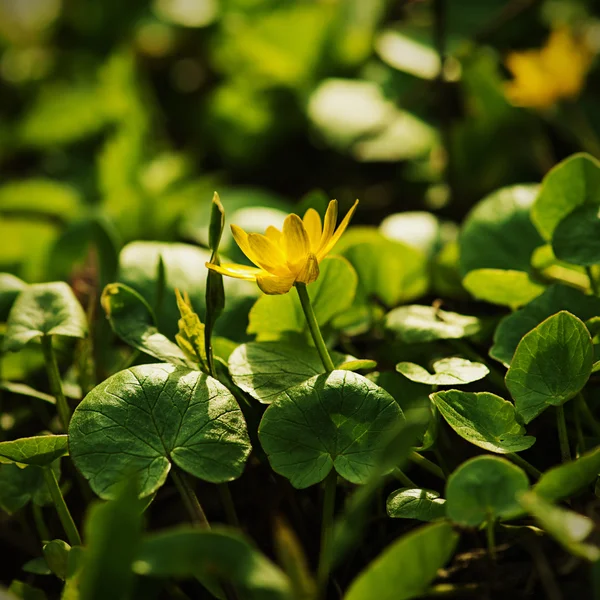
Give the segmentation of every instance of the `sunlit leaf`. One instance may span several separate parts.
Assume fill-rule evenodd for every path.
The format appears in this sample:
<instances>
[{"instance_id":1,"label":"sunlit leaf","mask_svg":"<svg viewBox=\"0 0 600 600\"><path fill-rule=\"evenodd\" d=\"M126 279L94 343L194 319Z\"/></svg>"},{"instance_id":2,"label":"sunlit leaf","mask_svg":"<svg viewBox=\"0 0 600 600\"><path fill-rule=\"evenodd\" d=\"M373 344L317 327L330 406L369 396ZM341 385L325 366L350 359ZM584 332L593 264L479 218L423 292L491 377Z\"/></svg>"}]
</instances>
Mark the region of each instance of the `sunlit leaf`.
<instances>
[{"instance_id":1,"label":"sunlit leaf","mask_svg":"<svg viewBox=\"0 0 600 600\"><path fill-rule=\"evenodd\" d=\"M446 513L445 506L446 500L440 497L439 493L433 490L419 489L400 488L389 495L386 502L386 508L388 516L395 518L401 518L414 519L426 522L444 518Z\"/></svg>"},{"instance_id":2,"label":"sunlit leaf","mask_svg":"<svg viewBox=\"0 0 600 600\"><path fill-rule=\"evenodd\" d=\"M489 369L483 364L456 357L450 357L435 361L432 366L434 373L432 374L422 367L414 363L406 362L402 362L396 365L396 370L412 381L429 385L462 385L474 382L483 378L489 373Z\"/></svg>"}]
</instances>

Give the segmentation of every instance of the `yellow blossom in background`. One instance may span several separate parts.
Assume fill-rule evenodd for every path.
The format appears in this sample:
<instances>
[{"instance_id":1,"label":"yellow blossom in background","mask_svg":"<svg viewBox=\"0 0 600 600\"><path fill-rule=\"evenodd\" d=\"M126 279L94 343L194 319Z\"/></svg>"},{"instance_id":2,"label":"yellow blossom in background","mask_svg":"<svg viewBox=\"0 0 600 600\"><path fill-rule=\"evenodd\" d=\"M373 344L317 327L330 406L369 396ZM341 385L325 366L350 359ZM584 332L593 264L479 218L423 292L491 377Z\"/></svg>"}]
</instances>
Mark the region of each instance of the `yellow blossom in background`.
<instances>
[{"instance_id":1,"label":"yellow blossom in background","mask_svg":"<svg viewBox=\"0 0 600 600\"><path fill-rule=\"evenodd\" d=\"M575 37L568 28L560 28L553 31L549 37L545 46L540 49L510 53L506 60L506 65L513 75L514 79L506 85L506 96L513 105L542 109L550 107L559 100L576 97L582 90L591 63L592 53L583 41Z\"/></svg>"},{"instance_id":2,"label":"yellow blossom in background","mask_svg":"<svg viewBox=\"0 0 600 600\"><path fill-rule=\"evenodd\" d=\"M219 265L206 263L207 267L224 275L245 280L256 281L260 289L267 294L280 294L287 293L295 283L310 284L319 277L319 263L333 248L347 227L358 203L358 199L336 229L338 205L336 200L332 200L328 206L323 224L317 211L311 208L307 210L303 218L295 214L291 214L286 217L281 231L272 226L268 227L264 235L256 233L247 233L236 225L230 225L235 240L243 252L257 267L251 267L238 264L227 263Z\"/></svg>"}]
</instances>

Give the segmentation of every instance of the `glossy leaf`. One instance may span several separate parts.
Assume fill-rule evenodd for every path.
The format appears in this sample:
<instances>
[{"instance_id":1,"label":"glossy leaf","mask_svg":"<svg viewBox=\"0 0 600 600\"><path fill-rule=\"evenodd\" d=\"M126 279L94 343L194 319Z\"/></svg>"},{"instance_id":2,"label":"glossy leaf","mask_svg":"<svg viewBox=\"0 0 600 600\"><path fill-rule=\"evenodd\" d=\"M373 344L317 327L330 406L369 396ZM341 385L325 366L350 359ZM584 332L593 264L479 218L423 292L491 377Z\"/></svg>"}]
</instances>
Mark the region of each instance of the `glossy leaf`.
<instances>
[{"instance_id":1,"label":"glossy leaf","mask_svg":"<svg viewBox=\"0 0 600 600\"><path fill-rule=\"evenodd\" d=\"M196 477L215 483L229 481L240 476L250 451L250 445L243 416L235 400L228 390L216 380L197 371L168 364L138 366L120 372L110 377L91 391L75 410L69 428L69 444L72 458L79 469L90 482L92 489L103 498L113 497L115 486L124 478L138 472L140 479L140 496L146 496L156 491L165 481L172 463Z\"/></svg>"},{"instance_id":2,"label":"glossy leaf","mask_svg":"<svg viewBox=\"0 0 600 600\"><path fill-rule=\"evenodd\" d=\"M332 373L316 376L282 393L266 410L259 427L259 438L273 469L290 480L295 488L304 488L322 481L333 468L343 477L353 483L364 483L375 468L377 454L385 441L385 432L391 429L403 416L399 407L389 394L364 377L349 371L333 371Z\"/></svg>"},{"instance_id":3,"label":"glossy leaf","mask_svg":"<svg viewBox=\"0 0 600 600\"><path fill-rule=\"evenodd\" d=\"M386 315L385 323L386 329L390 330L400 341L411 344L442 339L458 339L476 334L480 329L480 322L478 318L441 310L431 306L412 305L395 308Z\"/></svg>"},{"instance_id":4,"label":"glossy leaf","mask_svg":"<svg viewBox=\"0 0 600 600\"><path fill-rule=\"evenodd\" d=\"M49 435L45 436L37 436L8 441L0 442L0 463L17 463L30 465L47 466L58 458L68 454L67 439L67 435Z\"/></svg>"},{"instance_id":5,"label":"glossy leaf","mask_svg":"<svg viewBox=\"0 0 600 600\"><path fill-rule=\"evenodd\" d=\"M243 535L236 531L221 527L214 527L209 532L189 527L180 527L147 536L143 541L133 566L134 572L140 575L156 577L197 577L212 580L216 578L232 583L238 591L248 594L243 596L260 600L289 598L291 591L289 581L282 571L249 543Z\"/></svg>"},{"instance_id":6,"label":"glossy leaf","mask_svg":"<svg viewBox=\"0 0 600 600\"><path fill-rule=\"evenodd\" d=\"M408 362L402 362L396 365L396 370L403 375L412 381L429 385L464 385L482 379L487 376L489 370L484 364L469 361L469 360L457 357L449 357L435 361L432 366L434 373L432 374L419 365Z\"/></svg>"},{"instance_id":7,"label":"glossy leaf","mask_svg":"<svg viewBox=\"0 0 600 600\"><path fill-rule=\"evenodd\" d=\"M557 258L576 265L591 266L600 263L600 203L595 205L586 205L578 207L561 221L554 230L552 238L552 247Z\"/></svg>"},{"instance_id":8,"label":"glossy leaf","mask_svg":"<svg viewBox=\"0 0 600 600\"><path fill-rule=\"evenodd\" d=\"M414 519L427 522L437 520L445 517L445 506L446 500L440 497L439 493L434 490L401 488L389 494L386 504L386 508L388 516L394 518L401 518Z\"/></svg>"},{"instance_id":9,"label":"glossy leaf","mask_svg":"<svg viewBox=\"0 0 600 600\"><path fill-rule=\"evenodd\" d=\"M177 365L193 367L194 363L188 359L179 347L157 330L153 311L142 296L133 289L123 284L113 283L106 286L103 292L101 300L102 306L113 330L123 341L140 351L154 357Z\"/></svg>"},{"instance_id":10,"label":"glossy leaf","mask_svg":"<svg viewBox=\"0 0 600 600\"><path fill-rule=\"evenodd\" d=\"M526 272L516 270L484 268L470 271L463 280L463 286L474 298L494 304L516 308L526 304L543 293L547 286L534 282Z\"/></svg>"},{"instance_id":11,"label":"glossy leaf","mask_svg":"<svg viewBox=\"0 0 600 600\"><path fill-rule=\"evenodd\" d=\"M446 510L448 518L460 525L475 527L491 520L507 518L521 511L517 496L528 489L529 485L527 476L521 468L502 458L491 456L478 456L464 463L449 476L446 488Z\"/></svg>"},{"instance_id":12,"label":"glossy leaf","mask_svg":"<svg viewBox=\"0 0 600 600\"><path fill-rule=\"evenodd\" d=\"M387 548L358 575L351 585L344 600L370 600L374 598L381 600L408 600L422 596L436 576L438 571L451 557L458 541L459 536L447 522L426 525L401 537ZM404 568L397 568L400 564Z\"/></svg>"},{"instance_id":13,"label":"glossy leaf","mask_svg":"<svg viewBox=\"0 0 600 600\"><path fill-rule=\"evenodd\" d=\"M512 403L488 392L469 393L456 390L450 390L432 394L431 399L443 417L456 433L468 441L488 451L503 454L522 451L527 449L535 443L535 437L525 435L525 430L516 419L515 407Z\"/></svg>"},{"instance_id":14,"label":"glossy leaf","mask_svg":"<svg viewBox=\"0 0 600 600\"><path fill-rule=\"evenodd\" d=\"M527 424L549 406L559 406L573 397L582 389L590 376L593 362L593 346L589 332L581 320L566 311L561 311L543 322L523 337L516 350L506 377L506 384L515 402L517 413Z\"/></svg>"},{"instance_id":15,"label":"glossy leaf","mask_svg":"<svg viewBox=\"0 0 600 600\"><path fill-rule=\"evenodd\" d=\"M234 383L243 390L261 402L270 403L280 394L292 387L324 372L323 364L315 347L279 342L251 342L237 347L229 358L229 369ZM335 352L330 354L336 367L347 361L350 357Z\"/></svg>"},{"instance_id":16,"label":"glossy leaf","mask_svg":"<svg viewBox=\"0 0 600 600\"><path fill-rule=\"evenodd\" d=\"M515 351L522 337L546 319L561 310L567 310L584 321L600 314L600 299L592 296L588 296L573 288L564 285L556 284L549 287L543 294L521 309L506 317L499 324L494 335L494 343L489 353L491 357L509 366Z\"/></svg>"},{"instance_id":17,"label":"glossy leaf","mask_svg":"<svg viewBox=\"0 0 600 600\"><path fill-rule=\"evenodd\" d=\"M13 304L8 318L4 349L8 351L18 351L31 340L43 335L59 335L80 338L85 337L87 330L87 319L82 307L69 286L63 282L52 282L54 283L32 284L23 290Z\"/></svg>"},{"instance_id":18,"label":"glossy leaf","mask_svg":"<svg viewBox=\"0 0 600 600\"><path fill-rule=\"evenodd\" d=\"M581 205L600 205L600 163L594 158L587 154L576 154L564 160L552 169L544 178L540 192L532 208L531 217L533 222L544 239L550 240L557 226L568 214Z\"/></svg>"}]
</instances>

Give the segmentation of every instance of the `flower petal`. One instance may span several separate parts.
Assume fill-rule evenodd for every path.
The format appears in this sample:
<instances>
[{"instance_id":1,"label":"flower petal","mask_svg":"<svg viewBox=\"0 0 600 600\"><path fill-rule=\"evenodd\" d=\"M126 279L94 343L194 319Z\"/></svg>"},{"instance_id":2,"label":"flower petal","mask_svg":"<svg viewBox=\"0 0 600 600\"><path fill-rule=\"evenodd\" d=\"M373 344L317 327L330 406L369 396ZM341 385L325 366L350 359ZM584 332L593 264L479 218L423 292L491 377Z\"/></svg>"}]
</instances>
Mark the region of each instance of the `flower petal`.
<instances>
[{"instance_id":1,"label":"flower petal","mask_svg":"<svg viewBox=\"0 0 600 600\"><path fill-rule=\"evenodd\" d=\"M316 251L320 242L322 231L321 217L315 209L309 208L306 212L303 218L303 224L309 238L311 250Z\"/></svg>"},{"instance_id":2,"label":"flower petal","mask_svg":"<svg viewBox=\"0 0 600 600\"><path fill-rule=\"evenodd\" d=\"M337 219L338 209L338 204L337 200L331 200L328 206L323 225L323 229L320 241L317 250L317 254L327 245L334 232Z\"/></svg>"},{"instance_id":3,"label":"flower petal","mask_svg":"<svg viewBox=\"0 0 600 600\"><path fill-rule=\"evenodd\" d=\"M259 268L232 263L226 263L219 265L207 262L205 266L223 275L245 280L252 281L256 280L257 276L266 272Z\"/></svg>"},{"instance_id":4,"label":"flower petal","mask_svg":"<svg viewBox=\"0 0 600 600\"><path fill-rule=\"evenodd\" d=\"M265 294L274 295L283 294L288 292L294 284L294 277L280 277L268 274L257 276L256 280L259 287Z\"/></svg>"},{"instance_id":5,"label":"flower petal","mask_svg":"<svg viewBox=\"0 0 600 600\"><path fill-rule=\"evenodd\" d=\"M320 270L318 261L317 257L314 253L310 253L306 262L304 266L296 278L296 281L307 284L314 282L318 278Z\"/></svg>"},{"instance_id":6,"label":"flower petal","mask_svg":"<svg viewBox=\"0 0 600 600\"><path fill-rule=\"evenodd\" d=\"M257 258L251 249L249 244L248 235L242 228L236 225L232 224L230 227L234 238L236 242L242 251L253 263L258 264L256 258Z\"/></svg>"},{"instance_id":7,"label":"flower petal","mask_svg":"<svg viewBox=\"0 0 600 600\"><path fill-rule=\"evenodd\" d=\"M333 248L344 232L348 225L354 213L359 202L357 199L354 204L348 212L343 219L335 232L324 248L318 252L317 257L321 261Z\"/></svg>"},{"instance_id":8,"label":"flower petal","mask_svg":"<svg viewBox=\"0 0 600 600\"><path fill-rule=\"evenodd\" d=\"M310 250L310 243L309 238L302 221L298 215L291 214L286 217L283 226L283 246L288 263L292 269L299 263L304 262Z\"/></svg>"},{"instance_id":9,"label":"flower petal","mask_svg":"<svg viewBox=\"0 0 600 600\"><path fill-rule=\"evenodd\" d=\"M265 236L277 245L281 245L282 236L282 232L274 226L268 226L265 232Z\"/></svg>"},{"instance_id":10,"label":"flower petal","mask_svg":"<svg viewBox=\"0 0 600 600\"><path fill-rule=\"evenodd\" d=\"M248 241L251 251L256 258L255 263L265 270L275 275L280 276L290 275L287 267L285 257L277 245L265 236L257 233L252 233L248 235Z\"/></svg>"}]
</instances>

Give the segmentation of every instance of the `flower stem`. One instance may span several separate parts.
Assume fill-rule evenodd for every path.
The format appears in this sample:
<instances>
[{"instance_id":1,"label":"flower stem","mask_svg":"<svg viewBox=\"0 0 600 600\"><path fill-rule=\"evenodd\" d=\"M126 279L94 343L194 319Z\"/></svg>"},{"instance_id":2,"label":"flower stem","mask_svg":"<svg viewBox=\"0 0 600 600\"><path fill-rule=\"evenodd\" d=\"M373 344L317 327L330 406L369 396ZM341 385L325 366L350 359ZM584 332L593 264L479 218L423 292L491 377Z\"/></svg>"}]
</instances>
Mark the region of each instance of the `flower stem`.
<instances>
[{"instance_id":1,"label":"flower stem","mask_svg":"<svg viewBox=\"0 0 600 600\"><path fill-rule=\"evenodd\" d=\"M428 471L435 476L443 480L447 479L446 478L441 468L437 465L419 453L415 451L411 451L409 458L410 460L419 466Z\"/></svg>"},{"instance_id":2,"label":"flower stem","mask_svg":"<svg viewBox=\"0 0 600 600\"><path fill-rule=\"evenodd\" d=\"M567 462L571 460L571 454L569 444L567 429L563 405L558 405L556 409L557 424L559 440L561 452L562 462Z\"/></svg>"},{"instance_id":3,"label":"flower stem","mask_svg":"<svg viewBox=\"0 0 600 600\"><path fill-rule=\"evenodd\" d=\"M335 368L326 346L312 307L306 286L306 284L297 282L295 285L300 301L309 329L323 365L327 372L332 372Z\"/></svg>"},{"instance_id":4,"label":"flower stem","mask_svg":"<svg viewBox=\"0 0 600 600\"><path fill-rule=\"evenodd\" d=\"M332 540L336 490L337 478L337 472L333 468L325 479L325 486L323 504L321 535L321 543L318 568L317 573L317 579L320 598L326 598L326 588L329 576L331 561L331 544Z\"/></svg>"},{"instance_id":5,"label":"flower stem","mask_svg":"<svg viewBox=\"0 0 600 600\"><path fill-rule=\"evenodd\" d=\"M210 530L210 526L205 513L199 501L197 496L186 478L185 474L179 473L176 469L172 469L171 475L192 522L200 527Z\"/></svg>"},{"instance_id":6,"label":"flower stem","mask_svg":"<svg viewBox=\"0 0 600 600\"><path fill-rule=\"evenodd\" d=\"M59 518L67 536L69 542L71 546L80 546L82 543L80 535L62 494L55 474L51 466L43 467L44 478L53 502L57 511Z\"/></svg>"},{"instance_id":7,"label":"flower stem","mask_svg":"<svg viewBox=\"0 0 600 600\"><path fill-rule=\"evenodd\" d=\"M529 473L530 475L536 479L538 479L541 477L542 473L535 467L516 453L507 453L506 457Z\"/></svg>"},{"instance_id":8,"label":"flower stem","mask_svg":"<svg viewBox=\"0 0 600 600\"><path fill-rule=\"evenodd\" d=\"M217 484L221 499L221 503L225 512L226 519L229 524L235 527L240 527L239 519L235 507L232 495L227 483Z\"/></svg>"},{"instance_id":9,"label":"flower stem","mask_svg":"<svg viewBox=\"0 0 600 600\"><path fill-rule=\"evenodd\" d=\"M408 477L401 469L395 468L392 472L393 476L401 482L405 486L409 488L419 488L419 486Z\"/></svg>"},{"instance_id":10,"label":"flower stem","mask_svg":"<svg viewBox=\"0 0 600 600\"><path fill-rule=\"evenodd\" d=\"M60 373L52 344L52 337L44 334L41 339L41 345L43 353L51 391L56 400L57 409L64 431L67 432L71 415L71 411L63 391Z\"/></svg>"}]
</instances>

